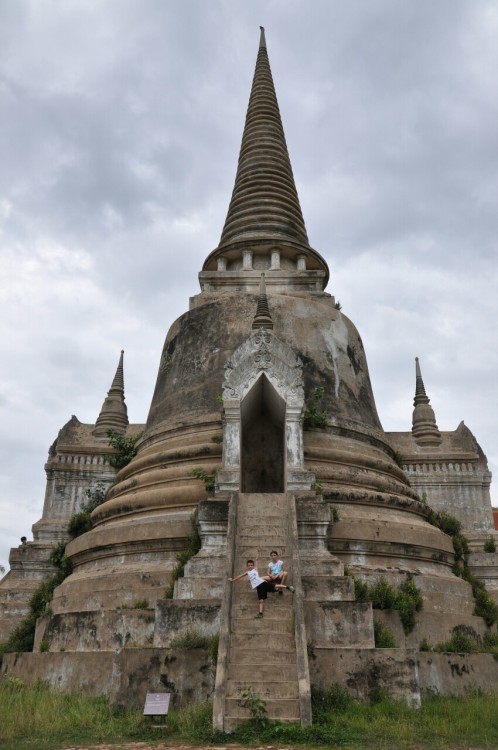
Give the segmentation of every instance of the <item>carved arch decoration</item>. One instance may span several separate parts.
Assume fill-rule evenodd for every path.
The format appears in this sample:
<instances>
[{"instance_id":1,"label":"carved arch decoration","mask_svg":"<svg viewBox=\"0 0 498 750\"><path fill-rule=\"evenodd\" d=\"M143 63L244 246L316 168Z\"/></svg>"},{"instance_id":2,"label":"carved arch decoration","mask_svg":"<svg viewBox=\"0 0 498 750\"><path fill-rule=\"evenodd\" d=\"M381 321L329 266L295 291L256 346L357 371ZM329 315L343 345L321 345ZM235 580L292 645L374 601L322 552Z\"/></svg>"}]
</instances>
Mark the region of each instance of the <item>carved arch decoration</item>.
<instances>
[{"instance_id":1,"label":"carved arch decoration","mask_svg":"<svg viewBox=\"0 0 498 750\"><path fill-rule=\"evenodd\" d=\"M278 339L271 331L261 328L248 337L233 353L225 365L225 373L223 385L224 426L223 447L223 468L218 474L218 490L223 491L238 491L240 486L241 403L258 379L264 375L285 403L286 461L286 490L310 490L314 480L313 475L304 469L304 459L302 423L304 408L304 390L302 368L302 362L290 346Z\"/></svg>"}]
</instances>

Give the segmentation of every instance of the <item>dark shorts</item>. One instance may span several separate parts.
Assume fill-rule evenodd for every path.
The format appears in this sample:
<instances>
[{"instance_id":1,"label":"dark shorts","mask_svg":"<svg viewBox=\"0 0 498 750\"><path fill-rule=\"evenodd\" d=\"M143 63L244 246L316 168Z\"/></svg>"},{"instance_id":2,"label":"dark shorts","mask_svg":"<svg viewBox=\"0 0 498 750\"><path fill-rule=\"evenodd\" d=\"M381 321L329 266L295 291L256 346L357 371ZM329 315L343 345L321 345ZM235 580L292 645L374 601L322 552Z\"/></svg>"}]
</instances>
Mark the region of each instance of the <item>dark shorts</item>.
<instances>
[{"instance_id":1,"label":"dark shorts","mask_svg":"<svg viewBox=\"0 0 498 750\"><path fill-rule=\"evenodd\" d=\"M266 600L268 592L274 591L274 584L265 581L256 587L256 591L258 596L258 600Z\"/></svg>"}]
</instances>

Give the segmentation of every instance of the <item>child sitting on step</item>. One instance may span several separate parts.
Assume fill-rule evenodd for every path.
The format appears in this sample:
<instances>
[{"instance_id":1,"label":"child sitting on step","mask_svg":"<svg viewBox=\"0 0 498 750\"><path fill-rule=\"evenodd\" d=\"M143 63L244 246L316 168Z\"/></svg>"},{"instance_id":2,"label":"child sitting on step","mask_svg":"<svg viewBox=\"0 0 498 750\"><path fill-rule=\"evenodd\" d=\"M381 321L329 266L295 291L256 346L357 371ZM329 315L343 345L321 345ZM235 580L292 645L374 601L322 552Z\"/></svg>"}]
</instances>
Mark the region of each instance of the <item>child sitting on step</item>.
<instances>
[{"instance_id":1,"label":"child sitting on step","mask_svg":"<svg viewBox=\"0 0 498 750\"><path fill-rule=\"evenodd\" d=\"M283 561L279 559L277 551L272 550L270 554L270 560L268 564L268 574L272 582L276 584L285 584L288 574L285 569L285 565ZM278 594L282 595L283 591L280 586L278 589Z\"/></svg>"},{"instance_id":2,"label":"child sitting on step","mask_svg":"<svg viewBox=\"0 0 498 750\"><path fill-rule=\"evenodd\" d=\"M258 555L256 558L256 562L252 559L248 559L246 563L247 570L235 577L229 577L228 580L234 582L241 579L247 575L252 588L255 589L258 597L258 603L259 609L258 613L254 619L260 619L263 617L264 605L268 592L272 591L276 588L289 588L289 590L294 591L293 587L287 587L280 584L275 584L271 582L269 574L260 578L257 568L257 564L260 548L258 548Z\"/></svg>"}]
</instances>

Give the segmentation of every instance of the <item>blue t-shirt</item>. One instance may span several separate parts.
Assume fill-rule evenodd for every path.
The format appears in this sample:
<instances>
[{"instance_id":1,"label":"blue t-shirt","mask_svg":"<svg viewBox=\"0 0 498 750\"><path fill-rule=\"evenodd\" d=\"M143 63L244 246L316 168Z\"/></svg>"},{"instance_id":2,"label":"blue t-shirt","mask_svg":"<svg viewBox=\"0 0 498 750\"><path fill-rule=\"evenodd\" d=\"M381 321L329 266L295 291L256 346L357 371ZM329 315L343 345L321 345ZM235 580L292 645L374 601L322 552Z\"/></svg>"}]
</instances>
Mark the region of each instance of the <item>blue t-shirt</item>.
<instances>
[{"instance_id":1,"label":"blue t-shirt","mask_svg":"<svg viewBox=\"0 0 498 750\"><path fill-rule=\"evenodd\" d=\"M283 561L279 560L277 562L273 563L274 562L269 562L268 566L271 575L279 575L282 573L283 569Z\"/></svg>"}]
</instances>

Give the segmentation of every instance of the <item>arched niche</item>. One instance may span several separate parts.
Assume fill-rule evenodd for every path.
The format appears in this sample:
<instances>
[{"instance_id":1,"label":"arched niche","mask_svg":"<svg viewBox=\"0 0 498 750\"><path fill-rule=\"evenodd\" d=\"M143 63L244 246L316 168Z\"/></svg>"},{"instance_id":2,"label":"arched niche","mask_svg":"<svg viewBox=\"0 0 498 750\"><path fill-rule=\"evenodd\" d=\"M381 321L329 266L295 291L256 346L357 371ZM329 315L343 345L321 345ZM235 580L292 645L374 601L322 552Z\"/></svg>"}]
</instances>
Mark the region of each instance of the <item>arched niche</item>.
<instances>
[{"instance_id":1,"label":"arched niche","mask_svg":"<svg viewBox=\"0 0 498 750\"><path fill-rule=\"evenodd\" d=\"M284 492L290 490L310 490L314 480L313 475L304 469L304 459L302 421L304 408L304 393L301 361L290 347L281 341L270 330L258 329L236 349L226 364L223 386L224 425L223 448L223 466L217 477L219 491ZM258 442L266 428L270 431L266 433L267 444L277 459L274 478L268 478L268 463L258 472L250 452L262 456Z\"/></svg>"}]
</instances>

